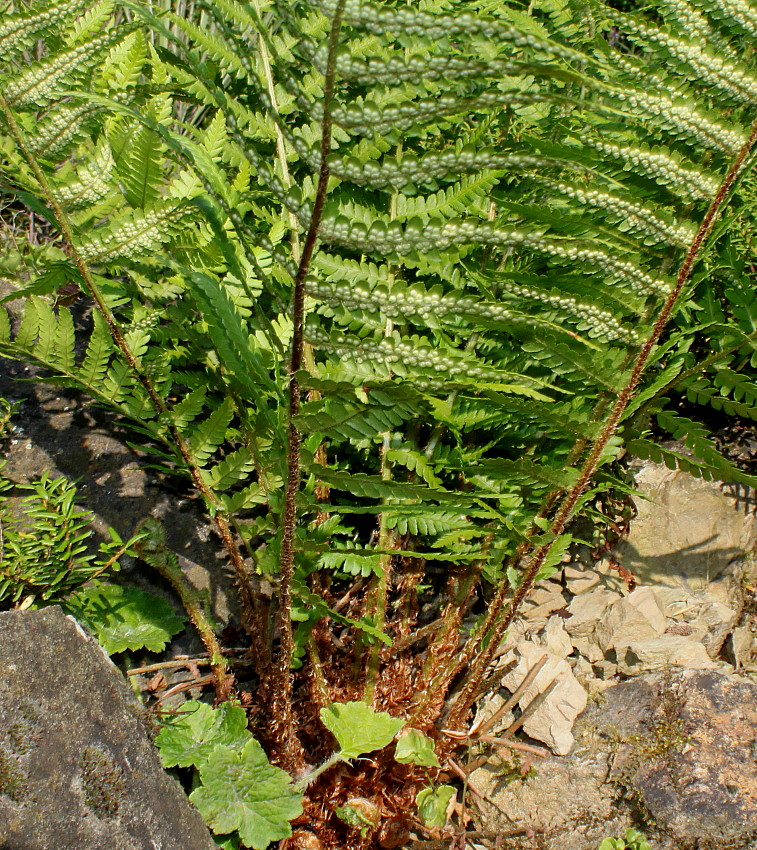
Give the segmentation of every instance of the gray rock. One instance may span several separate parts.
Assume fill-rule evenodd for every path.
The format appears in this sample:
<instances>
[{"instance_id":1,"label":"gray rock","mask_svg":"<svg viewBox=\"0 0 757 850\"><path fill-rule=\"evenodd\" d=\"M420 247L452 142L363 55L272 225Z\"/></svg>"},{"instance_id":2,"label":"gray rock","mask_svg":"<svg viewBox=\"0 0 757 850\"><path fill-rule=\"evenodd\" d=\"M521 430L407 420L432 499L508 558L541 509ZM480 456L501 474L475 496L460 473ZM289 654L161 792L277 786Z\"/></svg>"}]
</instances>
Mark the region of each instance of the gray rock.
<instances>
[{"instance_id":1,"label":"gray rock","mask_svg":"<svg viewBox=\"0 0 757 850\"><path fill-rule=\"evenodd\" d=\"M645 702L649 707L638 719L635 729L624 730L631 738L620 747L614 761L611 777L636 795L650 820L680 848L719 848L752 846L757 837L757 685L739 677L708 671L685 670L677 673L666 673L630 681L617 687L620 708L627 699ZM633 738L634 734L642 733L640 741Z\"/></svg>"},{"instance_id":2,"label":"gray rock","mask_svg":"<svg viewBox=\"0 0 757 850\"><path fill-rule=\"evenodd\" d=\"M606 689L601 700L592 702L573 727L576 745L567 757L550 757L534 764L535 771L522 779L498 779L501 768L493 763L474 772L470 780L487 798L481 828L510 830L520 827L538 833L538 840L512 846L545 850L595 850L603 837L620 837L630 825L646 833L654 850L717 850L754 848L757 836L757 685L739 677L710 671L684 671L643 675Z\"/></svg>"},{"instance_id":3,"label":"gray rock","mask_svg":"<svg viewBox=\"0 0 757 850\"><path fill-rule=\"evenodd\" d=\"M164 771L146 732L146 714L104 652L57 606L35 611L0 613L0 846L5 850L206 850L216 847L199 813L192 807L178 783Z\"/></svg>"}]
</instances>

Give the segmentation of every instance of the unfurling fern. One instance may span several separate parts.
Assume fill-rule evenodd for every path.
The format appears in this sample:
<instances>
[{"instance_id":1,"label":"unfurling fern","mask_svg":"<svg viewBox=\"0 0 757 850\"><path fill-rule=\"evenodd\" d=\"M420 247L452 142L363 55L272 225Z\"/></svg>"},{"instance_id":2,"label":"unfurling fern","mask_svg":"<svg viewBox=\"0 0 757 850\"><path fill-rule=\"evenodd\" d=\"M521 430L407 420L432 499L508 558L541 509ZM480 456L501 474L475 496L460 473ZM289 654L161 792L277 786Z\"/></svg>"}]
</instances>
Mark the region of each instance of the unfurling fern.
<instances>
[{"instance_id":1,"label":"unfurling fern","mask_svg":"<svg viewBox=\"0 0 757 850\"><path fill-rule=\"evenodd\" d=\"M623 488L616 461L625 448L700 476L755 483L718 454L704 429L676 408L681 400L757 419L757 311L750 277L755 193L752 174L757 71L743 45L755 41L748 7L715 0L661 4L656 20L558 0L539 0L523 10L476 0L269 2L206 0L193 18L132 1L120 9L77 2L18 9L0 28L5 43L0 176L11 200L46 220L48 244L25 247L8 267L28 306L17 329L0 310L0 353L44 364L55 379L83 389L129 418L168 467L191 479L214 517L239 581L246 626L259 651L259 702L274 718L262 735L278 761L296 774L306 762L291 704L294 659L322 702L332 693L369 699L430 732L438 720L462 724L503 634L535 582L553 572L572 540L569 523L608 489ZM424 588L445 567L444 607L427 633L418 618ZM482 582L491 585L488 611L459 652L457 631ZM276 579L277 607L254 597L239 540L260 573ZM56 301L56 293L73 283L94 307L82 317ZM686 444L684 453L650 441L652 422ZM403 651L418 627L435 665ZM46 46L30 66L28 50L39 38ZM351 628L348 645L333 632Z\"/></svg>"}]
</instances>

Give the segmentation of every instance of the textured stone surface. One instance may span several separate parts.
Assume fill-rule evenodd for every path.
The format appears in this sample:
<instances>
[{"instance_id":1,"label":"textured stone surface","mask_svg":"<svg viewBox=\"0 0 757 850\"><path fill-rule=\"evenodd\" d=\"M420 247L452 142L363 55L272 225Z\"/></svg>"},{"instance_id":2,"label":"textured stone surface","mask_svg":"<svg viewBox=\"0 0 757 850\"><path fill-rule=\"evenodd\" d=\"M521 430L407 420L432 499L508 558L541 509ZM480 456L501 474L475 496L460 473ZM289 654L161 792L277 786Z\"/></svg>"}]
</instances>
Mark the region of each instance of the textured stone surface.
<instances>
[{"instance_id":1,"label":"textured stone surface","mask_svg":"<svg viewBox=\"0 0 757 850\"><path fill-rule=\"evenodd\" d=\"M728 565L733 559L752 547L757 539L757 521L747 505L726 494L718 483L699 480L683 472L669 470L663 465L648 463L635 474L635 482L647 499L636 498L638 514L631 524L630 534L616 549L619 559L624 566L632 571L640 584L683 586L694 592L706 589L712 592L712 582L726 571Z\"/></svg>"},{"instance_id":2,"label":"textured stone surface","mask_svg":"<svg viewBox=\"0 0 757 850\"><path fill-rule=\"evenodd\" d=\"M739 677L716 672L685 670L640 676L607 689L600 701L592 703L572 728L577 742L568 757L552 757L534 763L535 771L523 779L498 779L502 768L493 763L472 773L471 782L492 801L490 807L484 802L484 821L488 829L531 828L537 837L515 843L511 846L547 850L595 850L603 836L620 837L627 826L635 825L648 835L653 850L749 850L757 846L757 685ZM645 823L633 820L643 813Z\"/></svg>"},{"instance_id":3,"label":"textured stone surface","mask_svg":"<svg viewBox=\"0 0 757 850\"><path fill-rule=\"evenodd\" d=\"M693 638L671 634L667 634L657 638L631 642L625 649L625 655L618 654L618 667L622 673L637 675L641 672L657 671L673 667L681 667L695 669L707 669L716 667L703 644Z\"/></svg>"},{"instance_id":4,"label":"textured stone surface","mask_svg":"<svg viewBox=\"0 0 757 850\"><path fill-rule=\"evenodd\" d=\"M634 641L653 639L664 633L666 626L666 619L654 601L650 588L643 587L636 590L633 594L614 603L601 618L596 628L597 641L604 652L614 649L619 652ZM640 599L637 594L647 592L652 598L653 605L639 606L633 603ZM644 602L649 601L645 595Z\"/></svg>"},{"instance_id":5,"label":"textured stone surface","mask_svg":"<svg viewBox=\"0 0 757 850\"><path fill-rule=\"evenodd\" d=\"M617 787L607 782L612 760L610 738L596 722L599 706L593 702L576 723L572 731L577 741L569 756L534 760L533 769L523 778L517 778L518 770L512 766L522 760L517 754L506 757L511 761L502 764L499 756L493 755L490 763L471 774L471 783L487 797L481 805L481 825L488 831L526 829L533 831L534 839L508 839L507 847L546 850L596 850L603 837L623 835L626 828L633 825L632 807L622 800Z\"/></svg>"},{"instance_id":6,"label":"textured stone surface","mask_svg":"<svg viewBox=\"0 0 757 850\"><path fill-rule=\"evenodd\" d=\"M36 611L0 613L0 849L5 850L211 850L215 845L200 815L189 803L179 784L162 769L156 752L147 737L143 710L107 657L60 608L52 607Z\"/></svg>"},{"instance_id":7,"label":"textured stone surface","mask_svg":"<svg viewBox=\"0 0 757 850\"><path fill-rule=\"evenodd\" d=\"M586 708L587 698L586 692L574 676L568 662L563 658L545 651L540 645L525 641L515 648L514 655L518 662L516 668L502 678L502 685L513 693L532 668L546 655L547 660L533 681L524 691L518 703L523 710L553 683L558 683L544 701L524 723L523 729L531 737L543 742L555 753L564 755L569 752L575 741L571 731L575 718Z\"/></svg>"},{"instance_id":8,"label":"textured stone surface","mask_svg":"<svg viewBox=\"0 0 757 850\"><path fill-rule=\"evenodd\" d=\"M725 676L715 672L687 670L650 678L645 684L655 691L650 709L641 722L645 732L641 740L622 745L614 761L612 778L635 790L652 821L681 847L743 847L757 839L757 685L733 676ZM632 698L635 681L620 685Z\"/></svg>"}]
</instances>

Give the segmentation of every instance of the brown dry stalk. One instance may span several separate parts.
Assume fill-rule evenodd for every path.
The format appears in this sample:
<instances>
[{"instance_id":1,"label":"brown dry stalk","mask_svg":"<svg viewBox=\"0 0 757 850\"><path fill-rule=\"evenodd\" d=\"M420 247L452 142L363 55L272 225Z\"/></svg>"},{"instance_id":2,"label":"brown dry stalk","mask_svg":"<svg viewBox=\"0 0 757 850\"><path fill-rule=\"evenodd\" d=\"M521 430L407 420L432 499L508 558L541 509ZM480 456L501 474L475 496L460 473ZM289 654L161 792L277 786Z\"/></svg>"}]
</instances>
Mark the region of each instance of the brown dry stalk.
<instances>
[{"instance_id":1,"label":"brown dry stalk","mask_svg":"<svg viewBox=\"0 0 757 850\"><path fill-rule=\"evenodd\" d=\"M271 677L273 692L271 707L271 736L277 750L276 756L282 767L294 775L299 775L304 768L304 752L296 733L292 708L292 685L291 667L294 647L291 614L291 584L294 573L294 544L296 528L296 497L300 487L301 473L300 460L301 438L294 420L300 409L300 388L297 374L302 367L304 347L304 329L305 279L313 257L327 193L329 170L327 160L330 151L332 123L330 109L334 91L336 64L336 52L345 0L340 0L335 11L329 38L327 65L324 86L319 178L310 222L293 287L293 306L292 311L293 331L289 369L289 395L287 457L287 475L282 534L278 607L276 620L280 642Z\"/></svg>"},{"instance_id":2,"label":"brown dry stalk","mask_svg":"<svg viewBox=\"0 0 757 850\"><path fill-rule=\"evenodd\" d=\"M520 698L536 677L548 660L548 655L544 654L531 669L524 678L508 700L490 717L485 720L478 726L469 731L470 736L483 739L499 720L513 708Z\"/></svg>"},{"instance_id":3,"label":"brown dry stalk","mask_svg":"<svg viewBox=\"0 0 757 850\"><path fill-rule=\"evenodd\" d=\"M525 565L523 579L506 609L503 605L507 587L501 588L492 604L493 613L488 615L480 633L490 635L487 647L476 658L463 689L453 705L448 721L449 726L456 729L463 723L483 677L505 632L513 621L522 603L535 584L536 577L548 554L555 539L563 533L577 503L599 466L602 454L614 434L643 374L652 351L668 322L680 295L690 276L701 249L743 168L745 161L757 142L757 122L755 120L749 137L737 155L722 182L681 264L675 286L666 300L649 336L635 358L630 378L619 394L599 436L593 444L576 483L566 494L558 506L548 531L550 540L533 551Z\"/></svg>"}]
</instances>

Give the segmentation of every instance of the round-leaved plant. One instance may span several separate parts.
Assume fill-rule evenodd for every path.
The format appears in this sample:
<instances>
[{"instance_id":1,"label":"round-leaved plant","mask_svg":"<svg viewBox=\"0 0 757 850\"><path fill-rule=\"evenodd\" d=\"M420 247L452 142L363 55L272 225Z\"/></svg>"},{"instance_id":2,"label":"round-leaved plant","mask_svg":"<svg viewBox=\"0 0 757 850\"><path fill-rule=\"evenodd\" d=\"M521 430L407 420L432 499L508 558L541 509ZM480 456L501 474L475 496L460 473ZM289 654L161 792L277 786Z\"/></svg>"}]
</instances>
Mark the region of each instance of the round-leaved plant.
<instances>
[{"instance_id":1,"label":"round-leaved plant","mask_svg":"<svg viewBox=\"0 0 757 850\"><path fill-rule=\"evenodd\" d=\"M256 850L265 850L271 842L289 837L292 833L290 821L302 813L302 796L294 788L286 772L270 764L260 744L251 738L239 752L225 746L216 746L200 769L201 786L191 793L190 798L215 834L227 834L237 831L243 844Z\"/></svg>"},{"instance_id":2,"label":"round-leaved plant","mask_svg":"<svg viewBox=\"0 0 757 850\"><path fill-rule=\"evenodd\" d=\"M216 747L221 745L240 750L253 737L247 728L247 718L244 710L239 706L224 702L215 710L207 704L197 701L188 701L181 706L178 714L168 719L155 740L164 767L201 767Z\"/></svg>"}]
</instances>

